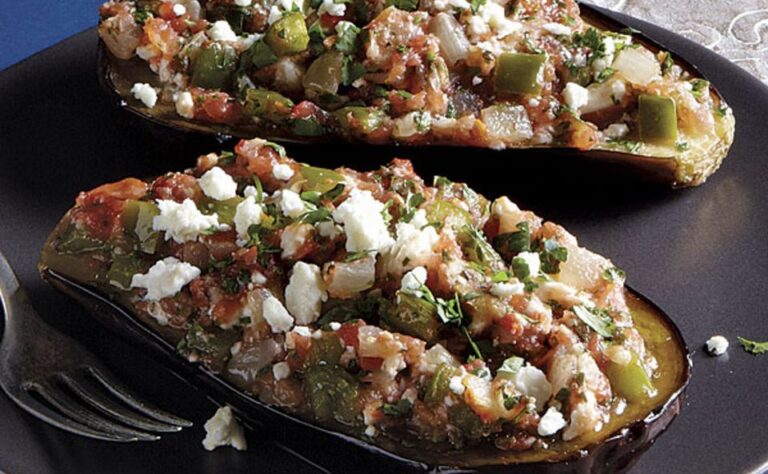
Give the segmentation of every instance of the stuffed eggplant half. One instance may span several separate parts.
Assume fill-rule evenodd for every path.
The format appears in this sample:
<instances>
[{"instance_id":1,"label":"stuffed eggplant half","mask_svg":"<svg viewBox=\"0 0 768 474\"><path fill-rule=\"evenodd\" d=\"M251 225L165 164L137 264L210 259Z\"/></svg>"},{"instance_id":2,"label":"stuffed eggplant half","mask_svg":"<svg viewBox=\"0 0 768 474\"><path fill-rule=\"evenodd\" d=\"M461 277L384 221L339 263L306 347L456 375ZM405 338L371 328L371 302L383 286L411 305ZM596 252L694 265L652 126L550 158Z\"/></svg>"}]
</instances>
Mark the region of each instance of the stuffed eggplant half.
<instances>
[{"instance_id":1,"label":"stuffed eggplant half","mask_svg":"<svg viewBox=\"0 0 768 474\"><path fill-rule=\"evenodd\" d=\"M120 1L103 4L99 32L107 52L102 51L102 77L108 88L117 92L121 104L147 118L185 130L215 132L243 137L264 136L273 139L311 141L338 138L374 144L449 145L491 148L560 148L590 152L590 156L654 171L664 180L679 186L699 185L718 168L733 141L734 121L732 112L715 90L688 64L587 6L583 16L574 0L447 0L356 0L186 1Z\"/></svg>"},{"instance_id":2,"label":"stuffed eggplant half","mask_svg":"<svg viewBox=\"0 0 768 474\"><path fill-rule=\"evenodd\" d=\"M272 406L287 419L307 421L413 462L466 468L578 460L597 453L605 467L618 469L644 448L677 414L690 369L687 350L677 329L660 310L624 286L625 276L611 261L579 246L576 238L561 227L517 206L506 197L490 201L463 184L437 176L430 187L415 174L409 161L398 159L375 171L333 170L304 165L286 157L282 147L260 139L239 142L234 151L200 156L195 168L146 181L130 178L84 192L52 233L42 253L41 272L60 288L65 281L108 298L176 348L178 360L185 359L261 406Z\"/></svg>"}]
</instances>

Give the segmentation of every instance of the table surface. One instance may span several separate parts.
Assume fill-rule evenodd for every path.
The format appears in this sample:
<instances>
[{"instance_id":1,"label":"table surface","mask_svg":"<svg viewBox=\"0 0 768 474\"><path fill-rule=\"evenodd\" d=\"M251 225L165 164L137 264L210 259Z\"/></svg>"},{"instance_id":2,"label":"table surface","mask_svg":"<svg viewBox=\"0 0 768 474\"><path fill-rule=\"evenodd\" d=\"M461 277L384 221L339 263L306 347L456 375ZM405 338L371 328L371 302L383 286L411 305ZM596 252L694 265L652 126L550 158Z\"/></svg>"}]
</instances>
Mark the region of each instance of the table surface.
<instances>
[{"instance_id":1,"label":"table surface","mask_svg":"<svg viewBox=\"0 0 768 474\"><path fill-rule=\"evenodd\" d=\"M597 5L612 9L654 23L708 47L736 63L768 84L768 0L679 0L672 2L665 0L588 0ZM0 10L0 71L28 56L80 31L95 25L98 19L97 8L102 0L81 0L74 2L66 2L47 0L26 0L22 2L7 1Z\"/></svg>"}]
</instances>

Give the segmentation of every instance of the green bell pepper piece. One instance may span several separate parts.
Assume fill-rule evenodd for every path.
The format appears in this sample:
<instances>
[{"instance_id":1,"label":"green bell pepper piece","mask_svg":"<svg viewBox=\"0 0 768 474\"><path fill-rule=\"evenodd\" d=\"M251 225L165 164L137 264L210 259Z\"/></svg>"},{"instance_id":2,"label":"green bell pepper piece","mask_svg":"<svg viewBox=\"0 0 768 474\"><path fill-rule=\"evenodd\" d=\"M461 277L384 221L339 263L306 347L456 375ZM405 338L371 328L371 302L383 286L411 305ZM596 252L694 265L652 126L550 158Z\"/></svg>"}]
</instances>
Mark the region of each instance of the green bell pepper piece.
<instances>
[{"instance_id":1,"label":"green bell pepper piece","mask_svg":"<svg viewBox=\"0 0 768 474\"><path fill-rule=\"evenodd\" d=\"M437 200L428 204L424 207L428 223L437 223L455 228L459 228L465 226L472 225L472 220L470 214L465 210L446 200Z\"/></svg>"},{"instance_id":2,"label":"green bell pepper piece","mask_svg":"<svg viewBox=\"0 0 768 474\"><path fill-rule=\"evenodd\" d=\"M154 231L152 225L154 217L160 214L158 207L155 203L148 201L129 200L125 202L122 217L124 229L132 231L139 241L139 249L143 252L149 254L154 254L161 236L159 232Z\"/></svg>"},{"instance_id":3,"label":"green bell pepper piece","mask_svg":"<svg viewBox=\"0 0 768 474\"><path fill-rule=\"evenodd\" d=\"M345 133L351 133L370 134L381 126L386 116L380 109L371 107L371 108L359 106L348 106L335 111L334 115L339 125Z\"/></svg>"},{"instance_id":4,"label":"green bell pepper piece","mask_svg":"<svg viewBox=\"0 0 768 474\"><path fill-rule=\"evenodd\" d=\"M640 138L645 142L670 144L675 142L678 136L678 132L676 106L674 100L670 98L645 94L639 95L638 112L638 117Z\"/></svg>"},{"instance_id":5,"label":"green bell pepper piece","mask_svg":"<svg viewBox=\"0 0 768 474\"><path fill-rule=\"evenodd\" d=\"M304 384L305 391L309 399L311 409L317 419L323 421L329 421L333 419L343 424L353 424L360 412L358 397L358 383L347 371L336 365L318 365L309 368L305 373Z\"/></svg>"},{"instance_id":6,"label":"green bell pepper piece","mask_svg":"<svg viewBox=\"0 0 768 474\"><path fill-rule=\"evenodd\" d=\"M313 93L317 95L328 94L335 95L338 91L339 86L342 81L342 76L344 56L340 51L327 51L311 63L303 79L303 85L308 93Z\"/></svg>"},{"instance_id":7,"label":"green bell pepper piece","mask_svg":"<svg viewBox=\"0 0 768 474\"><path fill-rule=\"evenodd\" d=\"M609 362L606 371L608 377L614 390L630 402L640 402L649 398L655 395L656 391L637 355L633 354L631 361L626 365L621 365L613 362Z\"/></svg>"},{"instance_id":8,"label":"green bell pepper piece","mask_svg":"<svg viewBox=\"0 0 768 474\"><path fill-rule=\"evenodd\" d=\"M244 110L249 114L258 117L264 118L273 122L280 122L287 118L290 114L294 104L291 100L276 92L263 89L252 89L246 91L244 106Z\"/></svg>"},{"instance_id":9,"label":"green bell pepper piece","mask_svg":"<svg viewBox=\"0 0 768 474\"><path fill-rule=\"evenodd\" d=\"M398 304L392 310L385 312L382 316L383 320L394 329L405 334L417 337L428 342L435 341L439 327L439 323L436 316L436 309L434 305L424 300L407 293L399 292L398 297Z\"/></svg>"},{"instance_id":10,"label":"green bell pepper piece","mask_svg":"<svg viewBox=\"0 0 768 474\"><path fill-rule=\"evenodd\" d=\"M131 287L131 283L133 275L144 272L146 266L141 259L129 254L130 255L115 255L107 275L107 279L110 284L123 290L129 290Z\"/></svg>"},{"instance_id":11,"label":"green bell pepper piece","mask_svg":"<svg viewBox=\"0 0 768 474\"><path fill-rule=\"evenodd\" d=\"M441 364L429 382L424 397L424 402L428 405L433 406L443 402L449 391L450 380L456 373L456 369L446 364Z\"/></svg>"},{"instance_id":12,"label":"green bell pepper piece","mask_svg":"<svg viewBox=\"0 0 768 474\"><path fill-rule=\"evenodd\" d=\"M305 181L302 186L302 191L305 192L309 191L310 192L315 191L323 194L333 189L338 184L344 182L344 177L340 174L332 170L324 168L309 166L302 166L301 173Z\"/></svg>"},{"instance_id":13,"label":"green bell pepper piece","mask_svg":"<svg viewBox=\"0 0 768 474\"><path fill-rule=\"evenodd\" d=\"M209 215L218 214L218 219L220 224L234 225L234 218L237 206L245 199L241 197L237 196L226 200L220 201L212 199L200 205L202 213Z\"/></svg>"},{"instance_id":14,"label":"green bell pepper piece","mask_svg":"<svg viewBox=\"0 0 768 474\"><path fill-rule=\"evenodd\" d=\"M237 66L238 59L238 55L234 48L216 43L212 44L200 50L192 64L192 72L191 85L208 89L230 90L232 84L235 70Z\"/></svg>"},{"instance_id":15,"label":"green bell pepper piece","mask_svg":"<svg viewBox=\"0 0 768 474\"><path fill-rule=\"evenodd\" d=\"M340 358L344 351L344 348L338 336L332 333L324 333L320 339L312 339L312 343L306 359L307 366L324 365L334 365L338 363Z\"/></svg>"},{"instance_id":16,"label":"green bell pepper piece","mask_svg":"<svg viewBox=\"0 0 768 474\"><path fill-rule=\"evenodd\" d=\"M510 53L502 53L497 59L494 77L494 81L496 92L501 95L528 94L536 94L540 93L542 86L540 79L541 72L546 59L546 55L540 54Z\"/></svg>"},{"instance_id":17,"label":"green bell pepper piece","mask_svg":"<svg viewBox=\"0 0 768 474\"><path fill-rule=\"evenodd\" d=\"M273 23L267 32L264 40L270 47L275 54L279 56L284 56L301 52L307 49L309 42L309 36L304 17L302 13L296 12L290 12L284 14L282 18Z\"/></svg>"}]
</instances>

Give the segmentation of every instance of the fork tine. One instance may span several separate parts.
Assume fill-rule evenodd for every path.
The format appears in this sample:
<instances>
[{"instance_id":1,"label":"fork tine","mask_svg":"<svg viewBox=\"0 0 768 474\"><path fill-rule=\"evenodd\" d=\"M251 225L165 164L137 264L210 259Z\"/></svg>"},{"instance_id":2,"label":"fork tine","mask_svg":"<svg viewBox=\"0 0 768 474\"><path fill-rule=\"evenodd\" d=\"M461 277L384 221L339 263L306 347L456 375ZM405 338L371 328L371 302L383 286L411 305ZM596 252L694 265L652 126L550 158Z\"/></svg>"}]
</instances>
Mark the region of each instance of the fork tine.
<instances>
[{"instance_id":1,"label":"fork tine","mask_svg":"<svg viewBox=\"0 0 768 474\"><path fill-rule=\"evenodd\" d=\"M109 377L102 371L93 367L87 367L86 370L110 392L119 399L128 405L154 419L174 425L184 427L190 427L194 425L191 421L181 418L159 409L148 403L138 399L126 388L112 377Z\"/></svg>"},{"instance_id":2,"label":"fork tine","mask_svg":"<svg viewBox=\"0 0 768 474\"><path fill-rule=\"evenodd\" d=\"M57 378L84 401L97 410L123 423L140 429L159 432L177 432L184 428L179 426L168 424L148 418L125 408L101 393L101 391L90 382L74 379L66 374L58 374Z\"/></svg>"},{"instance_id":3,"label":"fork tine","mask_svg":"<svg viewBox=\"0 0 768 474\"><path fill-rule=\"evenodd\" d=\"M123 435L131 437L135 440L146 441L153 441L159 439L159 436L154 435L131 429L111 422L83 408L76 403L63 392L47 382L35 382L27 384L28 389L32 390L61 412L73 419L96 430L112 434Z\"/></svg>"},{"instance_id":4,"label":"fork tine","mask_svg":"<svg viewBox=\"0 0 768 474\"><path fill-rule=\"evenodd\" d=\"M23 409L28 413L37 418L51 425L74 434L98 440L118 442L128 442L137 441L136 437L121 434L98 431L65 417L61 414L51 409L31 396L25 391L19 391L12 395L12 399Z\"/></svg>"}]
</instances>

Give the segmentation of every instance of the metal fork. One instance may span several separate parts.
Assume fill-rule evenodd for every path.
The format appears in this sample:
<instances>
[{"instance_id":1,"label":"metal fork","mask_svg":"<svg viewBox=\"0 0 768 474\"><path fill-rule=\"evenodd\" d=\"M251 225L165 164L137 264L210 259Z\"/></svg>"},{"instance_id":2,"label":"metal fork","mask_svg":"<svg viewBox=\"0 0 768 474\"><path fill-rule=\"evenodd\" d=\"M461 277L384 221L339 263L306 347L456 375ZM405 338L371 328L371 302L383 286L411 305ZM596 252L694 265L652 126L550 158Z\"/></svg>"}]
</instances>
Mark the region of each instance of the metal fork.
<instances>
[{"instance_id":1,"label":"metal fork","mask_svg":"<svg viewBox=\"0 0 768 474\"><path fill-rule=\"evenodd\" d=\"M74 340L48 326L35 311L5 257L0 252L0 305L3 309L5 326L0 345L0 385L7 395L24 410L47 423L72 433L100 440L123 442L156 440L160 438L156 433L176 432L193 424L189 421L161 410L139 399L117 381L97 358Z\"/></svg>"}]
</instances>

